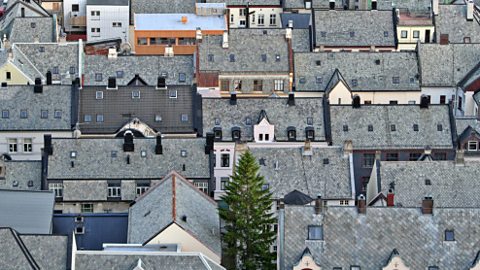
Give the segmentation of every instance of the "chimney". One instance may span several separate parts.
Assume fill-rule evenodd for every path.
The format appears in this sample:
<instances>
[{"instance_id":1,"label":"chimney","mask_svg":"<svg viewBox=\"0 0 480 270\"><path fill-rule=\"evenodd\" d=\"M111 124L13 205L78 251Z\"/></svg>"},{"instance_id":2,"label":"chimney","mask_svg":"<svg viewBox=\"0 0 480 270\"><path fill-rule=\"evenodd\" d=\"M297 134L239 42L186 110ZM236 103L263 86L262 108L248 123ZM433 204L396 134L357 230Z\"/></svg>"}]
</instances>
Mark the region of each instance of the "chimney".
<instances>
[{"instance_id":1,"label":"chimney","mask_svg":"<svg viewBox=\"0 0 480 270\"><path fill-rule=\"evenodd\" d=\"M293 20L288 20L288 28L294 29L293 28Z\"/></svg>"},{"instance_id":2,"label":"chimney","mask_svg":"<svg viewBox=\"0 0 480 270\"><path fill-rule=\"evenodd\" d=\"M351 140L348 140L344 141L343 149L344 153L344 156L347 157L351 154L353 154L353 144Z\"/></svg>"},{"instance_id":3,"label":"chimney","mask_svg":"<svg viewBox=\"0 0 480 270\"><path fill-rule=\"evenodd\" d=\"M186 16L182 16L181 19L182 24L186 24L188 21L188 17Z\"/></svg>"},{"instance_id":4,"label":"chimney","mask_svg":"<svg viewBox=\"0 0 480 270\"><path fill-rule=\"evenodd\" d=\"M126 131L124 135L124 141L123 148L124 152L133 152L134 150L133 133L130 131Z\"/></svg>"},{"instance_id":5,"label":"chimney","mask_svg":"<svg viewBox=\"0 0 480 270\"><path fill-rule=\"evenodd\" d=\"M48 155L52 155L53 153L52 138L51 134L45 134L44 137L44 152Z\"/></svg>"},{"instance_id":6,"label":"chimney","mask_svg":"<svg viewBox=\"0 0 480 270\"><path fill-rule=\"evenodd\" d=\"M430 101L428 97L429 96L423 95L422 94L420 104L420 108L424 109L428 109Z\"/></svg>"},{"instance_id":7,"label":"chimney","mask_svg":"<svg viewBox=\"0 0 480 270\"><path fill-rule=\"evenodd\" d=\"M157 155L161 155L163 154L163 150L161 134L159 134L161 133L157 134L156 139L155 154Z\"/></svg>"},{"instance_id":8,"label":"chimney","mask_svg":"<svg viewBox=\"0 0 480 270\"><path fill-rule=\"evenodd\" d=\"M108 81L107 89L117 89L116 77L110 77L109 76Z\"/></svg>"},{"instance_id":9,"label":"chimney","mask_svg":"<svg viewBox=\"0 0 480 270\"><path fill-rule=\"evenodd\" d=\"M467 0L467 3L466 8L467 6L466 19L468 21L472 21L474 16L473 14L474 12L474 4L472 0Z\"/></svg>"},{"instance_id":10,"label":"chimney","mask_svg":"<svg viewBox=\"0 0 480 270\"><path fill-rule=\"evenodd\" d=\"M394 193L393 189L390 188L387 195L387 207L393 207L394 205Z\"/></svg>"},{"instance_id":11,"label":"chimney","mask_svg":"<svg viewBox=\"0 0 480 270\"><path fill-rule=\"evenodd\" d=\"M288 96L288 103L286 103L290 106L294 106L295 105L295 101L294 94L293 92L290 92Z\"/></svg>"},{"instance_id":12,"label":"chimney","mask_svg":"<svg viewBox=\"0 0 480 270\"><path fill-rule=\"evenodd\" d=\"M159 76L157 79L157 89L165 89L167 88L166 83L166 79L163 77Z\"/></svg>"},{"instance_id":13,"label":"chimney","mask_svg":"<svg viewBox=\"0 0 480 270\"><path fill-rule=\"evenodd\" d=\"M196 30L196 39L197 41L201 41L202 39L202 32L201 28L197 27Z\"/></svg>"},{"instance_id":14,"label":"chimney","mask_svg":"<svg viewBox=\"0 0 480 270\"><path fill-rule=\"evenodd\" d=\"M357 202L358 212L360 214L366 214L366 202L365 197L362 193L358 198Z\"/></svg>"},{"instance_id":15,"label":"chimney","mask_svg":"<svg viewBox=\"0 0 480 270\"><path fill-rule=\"evenodd\" d=\"M231 93L230 100L230 105L237 105L237 98L236 93Z\"/></svg>"},{"instance_id":16,"label":"chimney","mask_svg":"<svg viewBox=\"0 0 480 270\"><path fill-rule=\"evenodd\" d=\"M433 206L434 202L432 197L428 196L429 197L424 197L424 199L422 201L422 206L421 211L422 209L422 214L429 214L429 215L433 214Z\"/></svg>"},{"instance_id":17,"label":"chimney","mask_svg":"<svg viewBox=\"0 0 480 270\"><path fill-rule=\"evenodd\" d=\"M205 154L210 154L211 150L212 152L214 148L214 141L215 137L213 132L208 132L206 135L206 141L205 150Z\"/></svg>"},{"instance_id":18,"label":"chimney","mask_svg":"<svg viewBox=\"0 0 480 270\"><path fill-rule=\"evenodd\" d=\"M287 39L292 39L292 28L286 28L286 32L285 37Z\"/></svg>"},{"instance_id":19,"label":"chimney","mask_svg":"<svg viewBox=\"0 0 480 270\"><path fill-rule=\"evenodd\" d=\"M109 48L108 51L108 59L116 59L118 55L117 51L115 47L111 48Z\"/></svg>"},{"instance_id":20,"label":"chimney","mask_svg":"<svg viewBox=\"0 0 480 270\"><path fill-rule=\"evenodd\" d=\"M322 212L322 201L321 194L320 196L319 194L315 200L315 214L318 215Z\"/></svg>"},{"instance_id":21,"label":"chimney","mask_svg":"<svg viewBox=\"0 0 480 270\"><path fill-rule=\"evenodd\" d=\"M313 154L313 150L311 144L312 143L308 140L306 140L303 148L301 149L303 150L302 153L303 156L312 156Z\"/></svg>"},{"instance_id":22,"label":"chimney","mask_svg":"<svg viewBox=\"0 0 480 270\"><path fill-rule=\"evenodd\" d=\"M438 15L439 11L439 0L432 0L432 11L434 15Z\"/></svg>"},{"instance_id":23,"label":"chimney","mask_svg":"<svg viewBox=\"0 0 480 270\"><path fill-rule=\"evenodd\" d=\"M41 78L35 78L34 93L43 93L43 88Z\"/></svg>"},{"instance_id":24,"label":"chimney","mask_svg":"<svg viewBox=\"0 0 480 270\"><path fill-rule=\"evenodd\" d=\"M173 47L165 47L165 49L164 56L167 57L173 57L174 55L174 51Z\"/></svg>"},{"instance_id":25,"label":"chimney","mask_svg":"<svg viewBox=\"0 0 480 270\"><path fill-rule=\"evenodd\" d=\"M359 96L358 95L354 95L352 102L352 107L355 108L360 108L361 105L360 102L361 101Z\"/></svg>"},{"instance_id":26,"label":"chimney","mask_svg":"<svg viewBox=\"0 0 480 270\"><path fill-rule=\"evenodd\" d=\"M458 149L456 152L455 161L455 165L458 166L464 166L465 164L464 153L464 149Z\"/></svg>"},{"instance_id":27,"label":"chimney","mask_svg":"<svg viewBox=\"0 0 480 270\"><path fill-rule=\"evenodd\" d=\"M228 34L227 30L226 32L225 30L223 33L222 48L226 48L225 49L229 47Z\"/></svg>"},{"instance_id":28,"label":"chimney","mask_svg":"<svg viewBox=\"0 0 480 270\"><path fill-rule=\"evenodd\" d=\"M46 76L46 83L47 85L51 85L52 83L52 75L51 71L47 71Z\"/></svg>"}]
</instances>

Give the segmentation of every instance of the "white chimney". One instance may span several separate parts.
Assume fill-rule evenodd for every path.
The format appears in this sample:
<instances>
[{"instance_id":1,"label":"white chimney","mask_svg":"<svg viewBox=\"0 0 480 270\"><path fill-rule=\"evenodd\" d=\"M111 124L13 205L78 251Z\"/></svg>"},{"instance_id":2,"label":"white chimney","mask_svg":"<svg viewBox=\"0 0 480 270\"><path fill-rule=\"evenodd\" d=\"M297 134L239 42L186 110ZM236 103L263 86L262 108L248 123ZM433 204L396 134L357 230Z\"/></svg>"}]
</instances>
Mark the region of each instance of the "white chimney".
<instances>
[{"instance_id":1,"label":"white chimney","mask_svg":"<svg viewBox=\"0 0 480 270\"><path fill-rule=\"evenodd\" d=\"M198 40L202 40L202 32L200 28L197 28L196 31L196 39Z\"/></svg>"},{"instance_id":2,"label":"white chimney","mask_svg":"<svg viewBox=\"0 0 480 270\"><path fill-rule=\"evenodd\" d=\"M472 21L474 16L473 14L474 10L474 4L472 0L468 0L467 3L467 10L466 17L467 21Z\"/></svg>"},{"instance_id":3,"label":"white chimney","mask_svg":"<svg viewBox=\"0 0 480 270\"><path fill-rule=\"evenodd\" d=\"M228 36L228 32L226 31L224 31L223 36L222 48L227 48L229 47Z\"/></svg>"},{"instance_id":4,"label":"white chimney","mask_svg":"<svg viewBox=\"0 0 480 270\"><path fill-rule=\"evenodd\" d=\"M116 59L118 55L116 48L109 48L108 51L108 59Z\"/></svg>"},{"instance_id":5,"label":"white chimney","mask_svg":"<svg viewBox=\"0 0 480 270\"><path fill-rule=\"evenodd\" d=\"M293 28L293 20L288 20L288 28Z\"/></svg>"},{"instance_id":6,"label":"white chimney","mask_svg":"<svg viewBox=\"0 0 480 270\"><path fill-rule=\"evenodd\" d=\"M167 57L173 57L174 55L173 47L165 47L165 51L164 56Z\"/></svg>"},{"instance_id":7,"label":"white chimney","mask_svg":"<svg viewBox=\"0 0 480 270\"><path fill-rule=\"evenodd\" d=\"M432 0L432 10L434 15L438 15L439 11L439 0Z\"/></svg>"},{"instance_id":8,"label":"white chimney","mask_svg":"<svg viewBox=\"0 0 480 270\"><path fill-rule=\"evenodd\" d=\"M292 39L292 28L286 28L286 39Z\"/></svg>"}]
</instances>

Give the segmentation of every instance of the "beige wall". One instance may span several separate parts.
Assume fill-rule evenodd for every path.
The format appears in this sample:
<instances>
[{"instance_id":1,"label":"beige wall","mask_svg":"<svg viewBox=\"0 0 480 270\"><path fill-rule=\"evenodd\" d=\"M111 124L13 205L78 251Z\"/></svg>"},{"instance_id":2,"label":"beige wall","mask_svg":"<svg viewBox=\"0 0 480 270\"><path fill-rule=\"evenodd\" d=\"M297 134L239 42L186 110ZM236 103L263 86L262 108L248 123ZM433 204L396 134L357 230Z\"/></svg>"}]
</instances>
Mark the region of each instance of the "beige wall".
<instances>
[{"instance_id":1,"label":"beige wall","mask_svg":"<svg viewBox=\"0 0 480 270\"><path fill-rule=\"evenodd\" d=\"M165 244L172 243L179 244L182 252L199 252L205 255L217 263L220 264L221 259L219 255L215 253L194 237L181 228L181 227L174 223L172 224L149 242L146 244Z\"/></svg>"},{"instance_id":2,"label":"beige wall","mask_svg":"<svg viewBox=\"0 0 480 270\"><path fill-rule=\"evenodd\" d=\"M317 270L321 270L321 267L317 265L311 256L304 256L301 260L297 265L293 267L293 270L301 270L306 269Z\"/></svg>"},{"instance_id":3,"label":"beige wall","mask_svg":"<svg viewBox=\"0 0 480 270\"><path fill-rule=\"evenodd\" d=\"M329 95L329 98L330 104L351 104L352 100L352 94L349 90L344 84L340 82L332 90Z\"/></svg>"},{"instance_id":4,"label":"beige wall","mask_svg":"<svg viewBox=\"0 0 480 270\"><path fill-rule=\"evenodd\" d=\"M382 268L382 270L410 270L410 268L406 267L401 258L397 255L392 258L388 265Z\"/></svg>"},{"instance_id":5,"label":"beige wall","mask_svg":"<svg viewBox=\"0 0 480 270\"><path fill-rule=\"evenodd\" d=\"M360 96L362 105L366 101L371 101L372 104L389 104L390 101L394 100L398 101L398 104L407 104L411 101L415 101L416 104L419 104L421 95L421 91L410 91L406 92L398 91L392 91L388 92L356 92L352 93Z\"/></svg>"},{"instance_id":6,"label":"beige wall","mask_svg":"<svg viewBox=\"0 0 480 270\"><path fill-rule=\"evenodd\" d=\"M397 26L397 35L399 46L398 50L415 50L416 46L416 42L417 43L419 39L421 43L424 43L425 41L426 34L426 30L430 30L430 43L432 42L434 35L434 26ZM413 35L414 30L415 31L419 31L419 37L414 39ZM407 31L407 36L406 38L402 38L402 31Z\"/></svg>"},{"instance_id":7,"label":"beige wall","mask_svg":"<svg viewBox=\"0 0 480 270\"><path fill-rule=\"evenodd\" d=\"M7 82L7 84L12 85L26 85L29 81L29 79L17 68L11 63L7 61L1 68L0 66L0 82ZM11 79L7 81L7 72L11 72ZM30 81L31 84L33 84L33 81Z\"/></svg>"}]
</instances>

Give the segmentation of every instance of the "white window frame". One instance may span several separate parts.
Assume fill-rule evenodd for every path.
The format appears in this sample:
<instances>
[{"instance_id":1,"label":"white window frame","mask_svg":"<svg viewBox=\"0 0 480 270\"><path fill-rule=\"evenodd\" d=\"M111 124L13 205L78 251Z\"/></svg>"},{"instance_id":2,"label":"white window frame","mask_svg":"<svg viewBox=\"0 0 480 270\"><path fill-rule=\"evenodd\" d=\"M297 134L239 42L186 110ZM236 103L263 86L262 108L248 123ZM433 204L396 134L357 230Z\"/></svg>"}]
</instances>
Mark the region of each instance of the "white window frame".
<instances>
[{"instance_id":1,"label":"white window frame","mask_svg":"<svg viewBox=\"0 0 480 270\"><path fill-rule=\"evenodd\" d=\"M103 99L104 98L103 91L96 91L95 96L95 97L98 101L98 99Z\"/></svg>"},{"instance_id":2,"label":"white window frame","mask_svg":"<svg viewBox=\"0 0 480 270\"><path fill-rule=\"evenodd\" d=\"M282 79L278 80L274 80L274 90L277 91L284 91L284 80L280 80Z\"/></svg>"},{"instance_id":3,"label":"white window frame","mask_svg":"<svg viewBox=\"0 0 480 270\"><path fill-rule=\"evenodd\" d=\"M48 187L49 190L54 192L56 198L62 198L63 196L63 183L50 183L49 182Z\"/></svg>"},{"instance_id":4,"label":"white window frame","mask_svg":"<svg viewBox=\"0 0 480 270\"><path fill-rule=\"evenodd\" d=\"M17 153L18 151L18 139L14 138L11 138L6 141L8 141L9 149L9 153Z\"/></svg>"},{"instance_id":5,"label":"white window frame","mask_svg":"<svg viewBox=\"0 0 480 270\"><path fill-rule=\"evenodd\" d=\"M107 189L107 197L110 198L117 198L121 197L121 186L108 186Z\"/></svg>"},{"instance_id":6,"label":"white window frame","mask_svg":"<svg viewBox=\"0 0 480 270\"><path fill-rule=\"evenodd\" d=\"M178 95L177 90L169 90L169 98L172 99L177 99Z\"/></svg>"},{"instance_id":7,"label":"white window frame","mask_svg":"<svg viewBox=\"0 0 480 270\"><path fill-rule=\"evenodd\" d=\"M479 142L477 141L468 141L467 146L467 151L478 151L479 149ZM474 148L472 149L471 147L473 144Z\"/></svg>"},{"instance_id":8,"label":"white window frame","mask_svg":"<svg viewBox=\"0 0 480 270\"><path fill-rule=\"evenodd\" d=\"M206 181L197 181L193 183L195 187L199 188L198 189L206 194L208 193L208 182Z\"/></svg>"},{"instance_id":9,"label":"white window frame","mask_svg":"<svg viewBox=\"0 0 480 270\"><path fill-rule=\"evenodd\" d=\"M143 186L144 185L140 186L137 185L136 188L136 197L138 197L144 194L150 187L151 186L145 186L147 185Z\"/></svg>"},{"instance_id":10,"label":"white window frame","mask_svg":"<svg viewBox=\"0 0 480 270\"><path fill-rule=\"evenodd\" d=\"M270 14L270 22L269 20L270 24L268 25L272 26L275 26L277 24L276 21L276 14Z\"/></svg>"},{"instance_id":11,"label":"white window frame","mask_svg":"<svg viewBox=\"0 0 480 270\"><path fill-rule=\"evenodd\" d=\"M264 14L258 14L258 25L259 25L263 26L264 24Z\"/></svg>"},{"instance_id":12,"label":"white window frame","mask_svg":"<svg viewBox=\"0 0 480 270\"><path fill-rule=\"evenodd\" d=\"M81 212L84 213L93 213L94 211L94 207L93 203L83 203L79 206L81 207Z\"/></svg>"},{"instance_id":13,"label":"white window frame","mask_svg":"<svg viewBox=\"0 0 480 270\"><path fill-rule=\"evenodd\" d=\"M23 152L26 153L32 153L33 151L33 139L31 138L24 138L23 141Z\"/></svg>"}]
</instances>

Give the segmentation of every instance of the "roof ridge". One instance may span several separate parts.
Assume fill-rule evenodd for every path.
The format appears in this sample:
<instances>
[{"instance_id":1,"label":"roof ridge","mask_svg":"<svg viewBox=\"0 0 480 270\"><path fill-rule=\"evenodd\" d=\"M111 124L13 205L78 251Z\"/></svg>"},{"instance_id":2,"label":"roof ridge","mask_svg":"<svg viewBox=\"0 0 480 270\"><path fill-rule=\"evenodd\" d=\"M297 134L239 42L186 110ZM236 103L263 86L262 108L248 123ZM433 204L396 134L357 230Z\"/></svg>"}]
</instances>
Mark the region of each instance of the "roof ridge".
<instances>
[{"instance_id":1,"label":"roof ridge","mask_svg":"<svg viewBox=\"0 0 480 270\"><path fill-rule=\"evenodd\" d=\"M9 228L12 235L24 255L28 262L32 267L32 269L39 270L41 269L33 257L30 253L23 241L21 239L17 232L14 229L10 228Z\"/></svg>"}]
</instances>

